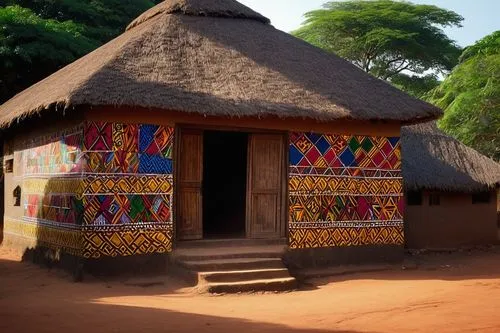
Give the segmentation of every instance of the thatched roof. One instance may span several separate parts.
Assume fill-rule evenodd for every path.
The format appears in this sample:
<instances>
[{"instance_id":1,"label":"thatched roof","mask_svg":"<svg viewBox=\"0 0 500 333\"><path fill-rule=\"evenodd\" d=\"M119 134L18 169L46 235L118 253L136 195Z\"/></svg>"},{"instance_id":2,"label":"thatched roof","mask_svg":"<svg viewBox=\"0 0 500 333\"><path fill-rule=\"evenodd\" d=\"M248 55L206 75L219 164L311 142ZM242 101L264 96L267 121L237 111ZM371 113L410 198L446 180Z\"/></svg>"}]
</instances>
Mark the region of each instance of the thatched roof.
<instances>
[{"instance_id":1,"label":"thatched roof","mask_svg":"<svg viewBox=\"0 0 500 333\"><path fill-rule=\"evenodd\" d=\"M145 13L132 23L129 29L117 38L17 95L0 107L0 126L4 127L15 121L46 109L69 109L79 105L131 106L199 113L206 115L239 117L244 116L261 117L268 116L310 118L320 121L343 119L366 120L387 120L415 122L438 117L442 113L438 108L413 98L384 82L372 77L339 57L327 53L269 25L267 19L235 1L229 0L168 0Z\"/></svg>"},{"instance_id":2,"label":"thatched roof","mask_svg":"<svg viewBox=\"0 0 500 333\"><path fill-rule=\"evenodd\" d=\"M493 188L500 184L500 164L499 164L453 138L448 136L438 129L435 122L403 127L401 137L402 151L402 168L405 187L410 190L416 190L421 189L466 192L474 192Z\"/></svg>"}]
</instances>

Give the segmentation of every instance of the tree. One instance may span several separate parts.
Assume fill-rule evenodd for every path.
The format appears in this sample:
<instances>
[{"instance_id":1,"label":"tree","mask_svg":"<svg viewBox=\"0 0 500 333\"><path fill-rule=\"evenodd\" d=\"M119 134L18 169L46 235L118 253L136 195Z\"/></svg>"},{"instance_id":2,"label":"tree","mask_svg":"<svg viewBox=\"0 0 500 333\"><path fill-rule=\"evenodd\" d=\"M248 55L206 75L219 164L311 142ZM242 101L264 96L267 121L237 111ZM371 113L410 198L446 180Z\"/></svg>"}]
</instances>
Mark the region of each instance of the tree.
<instances>
[{"instance_id":1,"label":"tree","mask_svg":"<svg viewBox=\"0 0 500 333\"><path fill-rule=\"evenodd\" d=\"M26 88L119 35L134 18L161 0L0 0L0 58L0 104L5 101L16 93Z\"/></svg>"},{"instance_id":2,"label":"tree","mask_svg":"<svg viewBox=\"0 0 500 333\"><path fill-rule=\"evenodd\" d=\"M367 72L384 80L409 83L414 82L426 85L433 82L431 76L419 81L419 77L429 71L436 73L450 71L457 63L461 50L454 42L448 38L441 28L448 26L460 26L463 18L454 12L428 5L416 5L411 3L387 0L351 0L339 2L329 2L323 5L324 9L312 11L305 14L306 19L302 27L293 32L294 35L312 44L343 57Z\"/></svg>"},{"instance_id":3,"label":"tree","mask_svg":"<svg viewBox=\"0 0 500 333\"><path fill-rule=\"evenodd\" d=\"M413 75L408 75L401 73L391 76L391 83L395 86L409 94L415 97L420 99L424 97L428 92L440 85L440 81L436 74L429 74L421 76Z\"/></svg>"},{"instance_id":4,"label":"tree","mask_svg":"<svg viewBox=\"0 0 500 333\"><path fill-rule=\"evenodd\" d=\"M104 43L120 34L131 21L133 19L160 1L160 0L62 0L55 1L53 0L4 0L8 4L14 5L15 4L30 9L39 16L46 19L54 19L62 22L70 20L85 26L85 35L97 39Z\"/></svg>"},{"instance_id":5,"label":"tree","mask_svg":"<svg viewBox=\"0 0 500 333\"><path fill-rule=\"evenodd\" d=\"M39 17L30 10L19 6L0 7L0 100L4 100L33 83L43 78L64 65L91 51L99 45L99 41L83 36L84 27L70 21L62 22L50 19L46 20Z\"/></svg>"},{"instance_id":6,"label":"tree","mask_svg":"<svg viewBox=\"0 0 500 333\"><path fill-rule=\"evenodd\" d=\"M500 160L500 30L487 36L465 50L460 58L460 63L444 81L440 86L428 93L427 100L443 109L445 114L439 125L444 131L484 154L498 161Z\"/></svg>"}]
</instances>

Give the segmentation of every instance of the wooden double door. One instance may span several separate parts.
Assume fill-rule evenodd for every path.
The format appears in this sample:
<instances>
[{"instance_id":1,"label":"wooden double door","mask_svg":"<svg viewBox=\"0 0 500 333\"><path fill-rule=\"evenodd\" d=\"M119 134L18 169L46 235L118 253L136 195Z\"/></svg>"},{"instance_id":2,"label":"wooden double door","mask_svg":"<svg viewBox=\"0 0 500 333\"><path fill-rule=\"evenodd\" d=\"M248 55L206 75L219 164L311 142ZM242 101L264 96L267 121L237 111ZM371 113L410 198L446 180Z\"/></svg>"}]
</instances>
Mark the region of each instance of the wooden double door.
<instances>
[{"instance_id":1,"label":"wooden double door","mask_svg":"<svg viewBox=\"0 0 500 333\"><path fill-rule=\"evenodd\" d=\"M286 182L285 183L286 135L279 133L248 133L247 152L247 169L245 225L245 238L265 239L285 237L285 210ZM204 130L180 129L178 135L177 157L176 208L176 220L177 240L195 240L204 238L203 186L204 146Z\"/></svg>"}]
</instances>

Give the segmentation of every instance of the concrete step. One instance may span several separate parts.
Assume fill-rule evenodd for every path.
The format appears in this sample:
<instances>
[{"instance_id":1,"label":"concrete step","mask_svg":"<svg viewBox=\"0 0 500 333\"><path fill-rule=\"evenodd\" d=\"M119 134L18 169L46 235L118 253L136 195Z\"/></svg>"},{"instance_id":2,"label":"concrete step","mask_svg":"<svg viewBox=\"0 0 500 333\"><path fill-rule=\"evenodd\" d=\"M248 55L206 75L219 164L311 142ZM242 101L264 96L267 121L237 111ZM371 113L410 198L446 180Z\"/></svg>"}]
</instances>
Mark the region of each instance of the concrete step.
<instances>
[{"instance_id":1,"label":"concrete step","mask_svg":"<svg viewBox=\"0 0 500 333\"><path fill-rule=\"evenodd\" d=\"M198 273L198 280L200 284L206 283L229 282L236 282L252 280L277 279L280 278L289 278L290 276L288 269L284 268L277 268L275 269L263 269L247 270L225 271L206 272L202 272Z\"/></svg>"},{"instance_id":2,"label":"concrete step","mask_svg":"<svg viewBox=\"0 0 500 333\"><path fill-rule=\"evenodd\" d=\"M225 293L252 292L259 291L277 292L284 291L290 291L297 288L297 283L296 279L292 277L287 278L265 279L234 282L230 282L210 283L199 285L199 290L201 291L220 294Z\"/></svg>"},{"instance_id":3,"label":"concrete step","mask_svg":"<svg viewBox=\"0 0 500 333\"><path fill-rule=\"evenodd\" d=\"M213 247L213 248L222 247L238 247L259 246L278 245L287 246L287 238L265 239L253 239L237 238L235 239L222 239L206 240L182 241L177 244L176 249L199 248L207 249Z\"/></svg>"},{"instance_id":4,"label":"concrete step","mask_svg":"<svg viewBox=\"0 0 500 333\"><path fill-rule=\"evenodd\" d=\"M174 260L187 261L193 261L210 260L221 259L244 258L281 258L285 250L284 245L266 245L268 246L228 247L206 248L184 248L176 249L173 254Z\"/></svg>"},{"instance_id":5,"label":"concrete step","mask_svg":"<svg viewBox=\"0 0 500 333\"><path fill-rule=\"evenodd\" d=\"M284 268L281 258L232 258L230 259L219 259L188 261L177 261L177 263L185 268L193 271L202 272L245 270L272 268Z\"/></svg>"}]
</instances>

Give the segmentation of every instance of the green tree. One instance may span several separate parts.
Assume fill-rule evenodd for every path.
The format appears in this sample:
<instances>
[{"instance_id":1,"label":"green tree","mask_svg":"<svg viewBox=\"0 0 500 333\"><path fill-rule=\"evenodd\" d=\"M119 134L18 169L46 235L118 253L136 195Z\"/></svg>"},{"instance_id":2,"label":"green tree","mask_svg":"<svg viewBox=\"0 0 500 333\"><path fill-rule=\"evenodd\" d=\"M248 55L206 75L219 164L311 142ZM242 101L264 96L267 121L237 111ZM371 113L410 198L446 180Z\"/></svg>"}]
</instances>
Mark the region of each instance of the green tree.
<instances>
[{"instance_id":1,"label":"green tree","mask_svg":"<svg viewBox=\"0 0 500 333\"><path fill-rule=\"evenodd\" d=\"M441 27L452 26L460 26L463 18L454 12L428 5L417 5L407 2L384 0L369 1L365 0L352 0L350 1L329 2L323 5L324 9L312 11L305 14L306 19L302 27L292 33L296 36L312 44L343 57L367 72L383 80L394 81L402 88L417 92L418 88L408 88L408 84L414 82L421 88L434 83L431 76L418 79L429 71L436 73L450 71L457 63L461 50L443 31Z\"/></svg>"},{"instance_id":2,"label":"green tree","mask_svg":"<svg viewBox=\"0 0 500 333\"><path fill-rule=\"evenodd\" d=\"M19 91L26 88L80 57L86 54L120 34L133 19L162 0L0 0L0 72L0 103L2 103Z\"/></svg>"},{"instance_id":3,"label":"green tree","mask_svg":"<svg viewBox=\"0 0 500 333\"><path fill-rule=\"evenodd\" d=\"M395 86L409 94L417 98L422 98L430 91L440 85L440 81L436 74L429 74L421 76L413 75L408 75L403 73L399 73L391 77L391 83Z\"/></svg>"},{"instance_id":4,"label":"green tree","mask_svg":"<svg viewBox=\"0 0 500 333\"><path fill-rule=\"evenodd\" d=\"M500 30L487 36L473 45L465 49L460 59L460 63L444 81L440 86L428 93L427 100L442 108L445 112L444 117L440 120L439 125L444 131L486 155L498 161L500 160Z\"/></svg>"},{"instance_id":5,"label":"green tree","mask_svg":"<svg viewBox=\"0 0 500 333\"><path fill-rule=\"evenodd\" d=\"M85 26L85 35L97 39L104 43L108 41L121 33L128 24L136 17L160 1L161 0L56 0L4 0L8 4L16 4L30 9L39 16L46 19L54 19L62 22L70 20Z\"/></svg>"},{"instance_id":6,"label":"green tree","mask_svg":"<svg viewBox=\"0 0 500 333\"><path fill-rule=\"evenodd\" d=\"M82 34L84 27L69 21L64 22L48 19L43 19L36 15L31 10L18 6L0 7L0 98L2 102L20 90L41 79L68 63L89 52L98 46L99 42L86 37Z\"/></svg>"}]
</instances>

